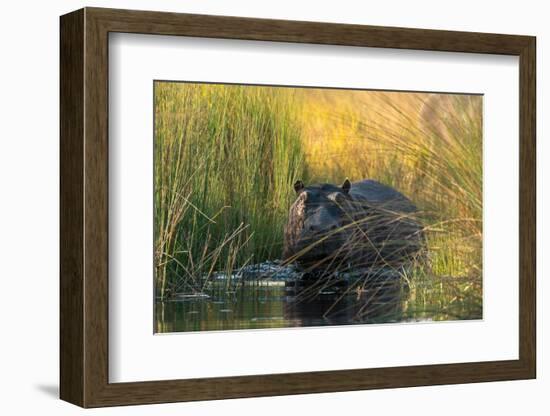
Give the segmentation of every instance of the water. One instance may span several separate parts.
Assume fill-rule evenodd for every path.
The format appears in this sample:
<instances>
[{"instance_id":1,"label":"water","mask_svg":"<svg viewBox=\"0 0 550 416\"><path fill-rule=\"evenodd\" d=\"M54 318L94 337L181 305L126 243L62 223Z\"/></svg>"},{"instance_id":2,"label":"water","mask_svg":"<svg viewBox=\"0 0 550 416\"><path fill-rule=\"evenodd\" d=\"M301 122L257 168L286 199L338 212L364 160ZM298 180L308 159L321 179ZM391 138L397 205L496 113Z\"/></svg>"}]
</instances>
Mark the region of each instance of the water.
<instances>
[{"instance_id":1,"label":"water","mask_svg":"<svg viewBox=\"0 0 550 416\"><path fill-rule=\"evenodd\" d=\"M317 284L306 285L281 281L265 280L258 282L238 284L229 286L224 282L215 282L196 295L180 295L169 301L156 301L156 325L155 332L176 332L222 330L341 325L381 322L395 322L404 319L402 314L403 298L401 287L394 284L381 287L362 289L345 284L323 287Z\"/></svg>"},{"instance_id":2,"label":"water","mask_svg":"<svg viewBox=\"0 0 550 416\"><path fill-rule=\"evenodd\" d=\"M268 261L263 263L246 266L228 277L223 273L216 273L186 292L178 292L168 300L155 302L155 332L178 332L297 327L421 321L482 319L481 276L464 277L438 276L417 273L410 283L394 270L387 268L366 269L337 273L333 277L321 279L303 273L293 265L286 265L276 261Z\"/></svg>"}]
</instances>

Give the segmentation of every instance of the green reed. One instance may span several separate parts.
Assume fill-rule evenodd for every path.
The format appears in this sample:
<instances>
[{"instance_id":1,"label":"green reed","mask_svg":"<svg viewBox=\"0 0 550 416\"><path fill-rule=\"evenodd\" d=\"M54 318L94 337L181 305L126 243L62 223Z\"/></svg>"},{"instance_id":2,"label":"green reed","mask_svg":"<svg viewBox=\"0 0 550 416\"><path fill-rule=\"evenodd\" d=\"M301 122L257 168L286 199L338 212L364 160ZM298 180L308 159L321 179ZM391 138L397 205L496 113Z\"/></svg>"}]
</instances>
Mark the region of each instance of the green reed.
<instances>
[{"instance_id":1,"label":"green reed","mask_svg":"<svg viewBox=\"0 0 550 416\"><path fill-rule=\"evenodd\" d=\"M155 87L155 231L156 247L155 254L157 295L163 297L176 291L197 291L205 277L219 270L233 270L248 263L280 257L283 228L289 206L293 198L292 185L296 179L305 175L298 109L293 91L270 88L156 82Z\"/></svg>"}]
</instances>

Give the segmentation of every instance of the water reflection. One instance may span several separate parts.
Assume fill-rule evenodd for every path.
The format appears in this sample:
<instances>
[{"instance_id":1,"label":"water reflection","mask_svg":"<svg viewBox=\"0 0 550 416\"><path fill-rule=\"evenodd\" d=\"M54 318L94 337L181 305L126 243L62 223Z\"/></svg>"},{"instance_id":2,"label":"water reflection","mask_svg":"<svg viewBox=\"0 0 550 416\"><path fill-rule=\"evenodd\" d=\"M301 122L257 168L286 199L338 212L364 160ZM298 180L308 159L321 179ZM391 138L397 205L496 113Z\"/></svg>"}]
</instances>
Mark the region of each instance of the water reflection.
<instances>
[{"instance_id":1,"label":"water reflection","mask_svg":"<svg viewBox=\"0 0 550 416\"><path fill-rule=\"evenodd\" d=\"M262 281L251 284L241 284L231 287L224 284L211 285L208 290L194 296L182 296L170 301L156 302L156 325L155 332L175 332L221 330L319 326L382 322L396 322L403 319L403 303L406 293L401 285L395 282L373 285L368 287L348 285L320 285L313 283L292 284L281 282Z\"/></svg>"}]
</instances>

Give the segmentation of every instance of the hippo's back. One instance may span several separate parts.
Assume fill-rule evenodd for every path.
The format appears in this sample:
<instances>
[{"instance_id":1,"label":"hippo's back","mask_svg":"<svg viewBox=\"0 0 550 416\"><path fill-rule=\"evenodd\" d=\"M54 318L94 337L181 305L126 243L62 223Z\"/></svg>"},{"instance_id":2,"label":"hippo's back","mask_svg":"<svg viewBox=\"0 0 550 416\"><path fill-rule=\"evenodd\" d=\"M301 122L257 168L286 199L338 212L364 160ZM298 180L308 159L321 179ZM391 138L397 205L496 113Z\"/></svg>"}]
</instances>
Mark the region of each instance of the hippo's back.
<instances>
[{"instance_id":1,"label":"hippo's back","mask_svg":"<svg viewBox=\"0 0 550 416\"><path fill-rule=\"evenodd\" d=\"M357 202L358 212L354 216L361 225L361 229L368 237L364 245L354 243L354 246L362 248L362 253L358 255L363 264L372 265L378 264L399 266L407 263L411 257L415 257L422 247L423 235L421 223L417 217L417 208L408 198L396 190L390 187L373 180L365 180L351 184L350 192L353 200ZM360 234L352 238L354 242L361 238ZM369 207L364 212L360 209L364 206Z\"/></svg>"},{"instance_id":2,"label":"hippo's back","mask_svg":"<svg viewBox=\"0 0 550 416\"><path fill-rule=\"evenodd\" d=\"M373 180L365 180L352 183L350 193L354 200L359 201L364 201L373 206L384 209L406 213L415 212L417 209L415 205L405 196L396 190L390 187Z\"/></svg>"}]
</instances>

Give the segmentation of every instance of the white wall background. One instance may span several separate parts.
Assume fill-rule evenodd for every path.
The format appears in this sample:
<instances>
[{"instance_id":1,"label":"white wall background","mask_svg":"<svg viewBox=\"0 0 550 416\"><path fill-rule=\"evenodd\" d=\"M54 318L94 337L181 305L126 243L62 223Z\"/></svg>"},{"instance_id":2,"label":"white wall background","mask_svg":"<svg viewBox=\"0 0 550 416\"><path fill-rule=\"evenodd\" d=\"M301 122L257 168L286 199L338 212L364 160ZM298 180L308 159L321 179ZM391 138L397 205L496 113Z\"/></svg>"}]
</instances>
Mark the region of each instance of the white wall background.
<instances>
[{"instance_id":1,"label":"white wall background","mask_svg":"<svg viewBox=\"0 0 550 416\"><path fill-rule=\"evenodd\" d=\"M83 6L96 6L303 20L536 35L538 39L538 213L538 311L539 355L537 380L330 394L324 394L118 408L87 411L88 414L114 414L189 415L216 414L269 415L310 413L331 415L336 413L407 414L413 415L518 414L543 415L549 411L550 363L545 354L549 333L543 331L547 310L543 303L550 300L550 285L544 282L548 264L543 251L550 234L548 223L543 221L542 212L549 209L548 191L542 191L550 171L542 166L550 161L550 147L545 141L543 122L546 102L550 101L550 91L545 64L550 52L550 28L544 1L427 1L387 0L383 2L281 0L266 2L234 0L224 2L212 0L162 0L80 1L58 0L46 2L21 1L4 3L0 17L1 43L0 84L0 186L2 198L0 206L0 320L1 324L0 363L0 409L3 414L78 414L83 410L58 400L58 174L59 154L58 140L59 36L58 16Z\"/></svg>"}]
</instances>

